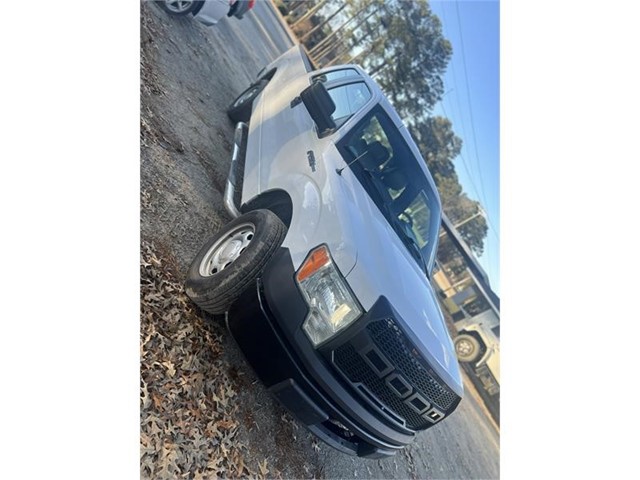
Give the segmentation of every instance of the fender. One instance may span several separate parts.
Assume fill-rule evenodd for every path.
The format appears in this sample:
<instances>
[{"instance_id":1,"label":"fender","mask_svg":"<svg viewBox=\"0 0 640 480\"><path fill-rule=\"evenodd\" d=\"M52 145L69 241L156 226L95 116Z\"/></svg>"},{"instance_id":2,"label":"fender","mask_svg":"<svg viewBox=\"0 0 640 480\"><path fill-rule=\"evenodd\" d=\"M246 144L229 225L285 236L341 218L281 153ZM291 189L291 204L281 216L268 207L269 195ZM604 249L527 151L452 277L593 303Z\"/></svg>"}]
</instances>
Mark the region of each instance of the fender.
<instances>
[{"instance_id":1,"label":"fender","mask_svg":"<svg viewBox=\"0 0 640 480\"><path fill-rule=\"evenodd\" d=\"M336 263L343 275L347 275L356 263L357 257L357 252L353 243L344 241L344 233L332 213L332 209L323 204L323 198L320 188L313 178L302 173L294 172L285 175L281 175L270 180L273 190L284 190L288 193L292 208L288 232L282 246L289 248L295 269L301 265L311 248L315 247L318 238L322 238L329 248Z\"/></svg>"}]
</instances>

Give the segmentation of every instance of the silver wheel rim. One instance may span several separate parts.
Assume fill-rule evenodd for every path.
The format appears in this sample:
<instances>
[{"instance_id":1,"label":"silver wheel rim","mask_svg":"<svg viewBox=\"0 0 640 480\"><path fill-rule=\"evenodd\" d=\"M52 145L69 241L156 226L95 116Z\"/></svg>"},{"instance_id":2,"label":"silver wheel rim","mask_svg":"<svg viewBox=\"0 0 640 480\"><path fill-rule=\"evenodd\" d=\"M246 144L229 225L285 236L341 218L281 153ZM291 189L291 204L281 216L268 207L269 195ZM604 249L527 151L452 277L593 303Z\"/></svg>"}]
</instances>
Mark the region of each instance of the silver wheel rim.
<instances>
[{"instance_id":1,"label":"silver wheel rim","mask_svg":"<svg viewBox=\"0 0 640 480\"><path fill-rule=\"evenodd\" d=\"M183 13L187 11L192 6L193 1L181 0L176 1L165 1L166 7L171 11L175 13Z\"/></svg>"},{"instance_id":2,"label":"silver wheel rim","mask_svg":"<svg viewBox=\"0 0 640 480\"><path fill-rule=\"evenodd\" d=\"M464 339L457 342L456 347L456 351L462 356L467 356L472 353L474 349L472 343L465 339Z\"/></svg>"},{"instance_id":3,"label":"silver wheel rim","mask_svg":"<svg viewBox=\"0 0 640 480\"><path fill-rule=\"evenodd\" d=\"M252 87L244 93L235 101L233 106L236 107L240 105L250 98L256 91L259 87L257 86L253 86L255 87Z\"/></svg>"},{"instance_id":4,"label":"silver wheel rim","mask_svg":"<svg viewBox=\"0 0 640 480\"><path fill-rule=\"evenodd\" d=\"M237 226L217 241L213 245L204 256L200 264L199 270L199 274L204 277L209 277L229 267L243 253L254 238L255 230L255 225L248 223Z\"/></svg>"}]
</instances>

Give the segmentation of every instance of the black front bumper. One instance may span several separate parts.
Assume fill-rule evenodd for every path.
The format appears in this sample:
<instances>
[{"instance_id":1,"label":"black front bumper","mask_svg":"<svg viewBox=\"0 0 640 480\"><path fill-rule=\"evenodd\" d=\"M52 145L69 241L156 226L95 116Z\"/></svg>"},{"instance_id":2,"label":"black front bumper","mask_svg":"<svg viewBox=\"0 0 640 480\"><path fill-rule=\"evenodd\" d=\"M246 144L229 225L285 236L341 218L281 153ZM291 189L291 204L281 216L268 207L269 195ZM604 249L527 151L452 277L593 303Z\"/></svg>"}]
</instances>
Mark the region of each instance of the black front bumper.
<instances>
[{"instance_id":1,"label":"black front bumper","mask_svg":"<svg viewBox=\"0 0 640 480\"><path fill-rule=\"evenodd\" d=\"M295 282L293 264L288 250L281 247L265 270L261 278L244 292L231 308L227 320L229 329L260 379L276 398L311 431L331 446L345 453L370 458L379 458L391 455L413 441L416 432L408 430L401 431L382 421L379 412L372 412L371 407L363 405L338 376L333 368L313 347L301 328L307 314L308 308Z\"/></svg>"}]
</instances>

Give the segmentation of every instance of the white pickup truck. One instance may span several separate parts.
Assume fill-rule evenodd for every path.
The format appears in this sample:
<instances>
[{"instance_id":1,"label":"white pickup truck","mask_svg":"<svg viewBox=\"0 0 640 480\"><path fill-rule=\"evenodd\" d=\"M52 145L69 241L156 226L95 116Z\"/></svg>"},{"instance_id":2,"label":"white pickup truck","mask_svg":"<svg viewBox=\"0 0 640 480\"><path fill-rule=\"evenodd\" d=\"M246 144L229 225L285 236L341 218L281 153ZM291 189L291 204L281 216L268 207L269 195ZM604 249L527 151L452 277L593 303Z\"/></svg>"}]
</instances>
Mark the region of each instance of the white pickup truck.
<instances>
[{"instance_id":1,"label":"white pickup truck","mask_svg":"<svg viewBox=\"0 0 640 480\"><path fill-rule=\"evenodd\" d=\"M417 433L441 422L455 410L464 392L455 351L429 280L434 264L442 210L436 187L408 130L375 82L359 67L347 64L314 71L302 49L296 45L260 72L256 81L229 107L228 116L237 123L232 162L224 202L234 219L204 245L188 271L185 287L190 298L205 311L226 315L227 326L264 385L310 430L333 447L350 454L373 459L392 455L413 441Z\"/></svg>"}]
</instances>

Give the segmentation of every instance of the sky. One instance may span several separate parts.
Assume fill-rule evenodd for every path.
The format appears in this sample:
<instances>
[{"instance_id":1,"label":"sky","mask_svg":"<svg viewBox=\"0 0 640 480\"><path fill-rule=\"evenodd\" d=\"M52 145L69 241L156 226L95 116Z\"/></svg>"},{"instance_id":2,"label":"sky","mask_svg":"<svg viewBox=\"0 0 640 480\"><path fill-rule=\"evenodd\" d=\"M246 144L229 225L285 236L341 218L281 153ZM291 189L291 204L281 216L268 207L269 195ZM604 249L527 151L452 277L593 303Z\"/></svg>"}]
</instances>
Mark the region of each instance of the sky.
<instances>
[{"instance_id":1,"label":"sky","mask_svg":"<svg viewBox=\"0 0 640 480\"><path fill-rule=\"evenodd\" d=\"M499 144L499 2L495 0L440 1L434 0L430 3L433 12L441 19L444 36L452 43L453 54L444 78L444 96L432 113L450 118L455 133L463 140L461 154L453 161L464 192L472 199L480 202L485 212L489 229L485 242L484 253L478 259L488 275L493 290L500 295L499 238L500 223L499 186L500 169Z\"/></svg>"}]
</instances>

